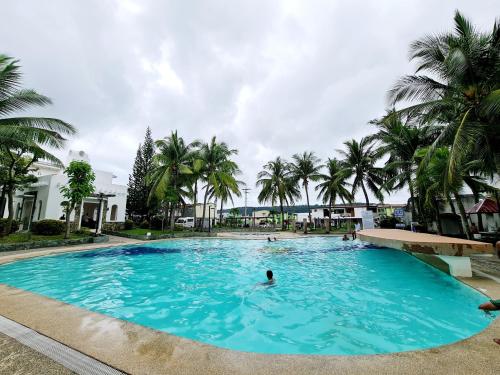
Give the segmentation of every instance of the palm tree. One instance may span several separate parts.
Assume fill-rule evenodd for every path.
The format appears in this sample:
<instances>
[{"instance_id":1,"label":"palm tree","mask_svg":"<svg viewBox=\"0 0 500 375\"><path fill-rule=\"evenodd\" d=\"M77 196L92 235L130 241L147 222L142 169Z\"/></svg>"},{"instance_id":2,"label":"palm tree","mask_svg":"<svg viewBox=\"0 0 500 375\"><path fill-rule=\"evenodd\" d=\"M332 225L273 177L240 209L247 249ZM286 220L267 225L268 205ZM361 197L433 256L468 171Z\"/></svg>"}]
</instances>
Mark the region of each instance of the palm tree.
<instances>
[{"instance_id":1,"label":"palm tree","mask_svg":"<svg viewBox=\"0 0 500 375\"><path fill-rule=\"evenodd\" d=\"M429 146L437 137L442 129L438 126L433 124L421 124L411 117L391 110L381 119L377 119L370 122L378 128L378 132L367 139L379 141L377 151L382 156L388 155L389 156L384 169L389 178L386 184L387 190L398 190L408 185L410 196L412 214L413 218L417 217L415 202L415 192L414 181L417 164L414 158L415 152L420 148Z\"/></svg>"},{"instance_id":2,"label":"palm tree","mask_svg":"<svg viewBox=\"0 0 500 375\"><path fill-rule=\"evenodd\" d=\"M76 130L73 126L59 119L39 117L10 117L14 112L26 110L33 106L45 106L51 104L51 99L32 90L22 89L21 84L22 75L20 71L19 61L4 55L0 55L0 149L8 155L11 161L7 167L8 173L12 174L15 167L20 157L29 156L30 160L28 167L33 163L41 159L50 161L57 165L62 166L61 161L51 153L44 148L62 149L66 140L64 136L76 134ZM9 215L5 228L9 234L14 214L13 196L16 186L13 177L4 185L5 193L8 198Z\"/></svg>"},{"instance_id":3,"label":"palm tree","mask_svg":"<svg viewBox=\"0 0 500 375\"><path fill-rule=\"evenodd\" d=\"M428 162L436 149L444 145L451 145L448 169L448 178L454 179L456 174L460 174L458 167L471 160L481 160L485 171L489 174L500 171L500 131L498 125L500 118L500 25L497 20L490 32L484 33L478 31L458 10L454 16L455 28L453 32L427 36L412 43L410 49L410 59L417 62L416 74L402 77L389 92L389 99L393 104L403 101L417 102L418 103L402 110L407 113L420 113L424 121L438 121L447 125L431 147L424 162Z\"/></svg>"},{"instance_id":4,"label":"palm tree","mask_svg":"<svg viewBox=\"0 0 500 375\"><path fill-rule=\"evenodd\" d=\"M236 176L240 174L241 172L238 167L234 164L227 164L223 166L230 169L226 170L224 174L218 174L217 177L219 178L226 175L232 176L236 182L236 186L231 180L229 184L227 183L228 179L224 179L217 181L218 193L215 192L214 186L211 187L209 199L214 197L220 199L220 209L219 222L222 223L222 219L223 217L222 212L224 204L230 201L234 206L233 194L237 196L237 197L241 197L241 192L239 186L244 185L244 181L236 180Z\"/></svg>"},{"instance_id":5,"label":"palm tree","mask_svg":"<svg viewBox=\"0 0 500 375\"><path fill-rule=\"evenodd\" d=\"M155 194L159 199L163 199L170 203L170 229L173 230L175 226L175 218L174 211L182 196L187 194L183 189L183 183L182 178L193 173L190 167L192 145L184 142L183 138L178 136L176 131L166 138L155 142L158 151L154 158L154 165L151 176L152 187L150 196Z\"/></svg>"},{"instance_id":6,"label":"palm tree","mask_svg":"<svg viewBox=\"0 0 500 375\"><path fill-rule=\"evenodd\" d=\"M417 171L417 183L424 184L425 190L425 201L428 206L436 206L436 197L441 196L446 198L451 206L454 206L448 195L454 196L460 215L463 230L469 240L471 236L470 229L466 213L460 194L465 184L473 186L482 191L495 192L497 189L487 184L483 177L474 174L477 162L469 162L461 165L459 169L460 174L454 174L452 179L449 175L449 160L451 156L451 150L447 147L440 147L435 150L431 158L427 164L421 165ZM428 152L425 148L417 151L417 158L423 159ZM439 226L439 215L437 218Z\"/></svg>"},{"instance_id":7,"label":"palm tree","mask_svg":"<svg viewBox=\"0 0 500 375\"><path fill-rule=\"evenodd\" d=\"M281 218L282 230L285 230L284 215L284 204L290 204L294 202L294 200L300 197L300 192L297 186L296 181L291 171L290 164L278 157L274 160L269 162L263 166L263 170L257 174L257 179L256 186L260 186L261 190L258 196L259 204L268 201L274 206L277 203L279 203Z\"/></svg>"},{"instance_id":8,"label":"palm tree","mask_svg":"<svg viewBox=\"0 0 500 375\"><path fill-rule=\"evenodd\" d=\"M342 175L342 167L340 161L334 158L333 159L329 158L324 166L327 170L327 174L320 174L319 177L320 183L316 186L315 190L319 190L318 199L322 198L323 203L329 205L329 218L327 228L327 232L329 232L330 228L332 208L337 198L340 198L343 203L346 201L351 202L353 198L351 192L347 190L345 186L350 186L350 184L345 181L345 176Z\"/></svg>"},{"instance_id":9,"label":"palm tree","mask_svg":"<svg viewBox=\"0 0 500 375\"><path fill-rule=\"evenodd\" d=\"M236 163L230 159L231 156L237 154L237 150L228 148L230 147L224 142L217 143L215 135L209 143L202 144L200 148L200 158L203 162L204 165L202 175L202 180L206 182L202 215L201 229L203 228L206 212L206 208L207 200L212 190L217 197L220 193L221 181L233 192L237 191L238 187L238 183L233 175L231 171L235 171L239 169Z\"/></svg>"},{"instance_id":10,"label":"palm tree","mask_svg":"<svg viewBox=\"0 0 500 375\"><path fill-rule=\"evenodd\" d=\"M301 154L296 154L292 156L293 161L291 165L292 173L294 178L298 181L302 181L302 185L305 191L308 210L309 223L312 225L312 217L310 207L308 188L310 181L316 181L318 180L321 167L320 163L320 159L315 156L313 152L305 152Z\"/></svg>"},{"instance_id":11,"label":"palm tree","mask_svg":"<svg viewBox=\"0 0 500 375\"><path fill-rule=\"evenodd\" d=\"M342 165L341 173L348 178L353 176L352 189L352 195L354 196L359 188L362 188L366 203L366 209L369 210L369 201L367 187L381 202L383 198L381 187L384 183L384 172L382 168L376 167L376 162L380 159L380 155L374 147L371 140L365 137L359 143L354 139L344 142L346 150L337 150L344 158L341 163Z\"/></svg>"}]
</instances>

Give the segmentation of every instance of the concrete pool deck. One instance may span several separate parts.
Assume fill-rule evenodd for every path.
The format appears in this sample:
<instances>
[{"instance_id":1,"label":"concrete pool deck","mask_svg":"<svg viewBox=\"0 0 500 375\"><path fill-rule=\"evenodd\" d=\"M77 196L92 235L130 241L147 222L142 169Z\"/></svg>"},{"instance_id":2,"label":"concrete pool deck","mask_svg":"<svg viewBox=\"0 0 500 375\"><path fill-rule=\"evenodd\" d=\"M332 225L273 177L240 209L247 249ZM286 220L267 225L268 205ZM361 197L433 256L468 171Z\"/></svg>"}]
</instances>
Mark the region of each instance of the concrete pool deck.
<instances>
[{"instance_id":1,"label":"concrete pool deck","mask_svg":"<svg viewBox=\"0 0 500 375\"><path fill-rule=\"evenodd\" d=\"M125 372L133 374L275 374L364 374L368 373L381 374L473 374L500 373L500 347L491 340L500 336L500 318L493 321L490 326L478 334L457 343L425 350L379 355L347 356L283 355L272 355L242 352L224 349L182 338L83 309L52 299L0 284L0 314L79 351ZM500 298L500 285L493 280L476 277L461 280L493 298ZM0 263L13 261L16 255L23 258L47 255L47 252L35 252L0 257ZM87 250L89 246L79 246L69 251ZM101 244L101 249L114 244Z\"/></svg>"},{"instance_id":2,"label":"concrete pool deck","mask_svg":"<svg viewBox=\"0 0 500 375\"><path fill-rule=\"evenodd\" d=\"M409 251L413 253L418 253L451 256L466 256L479 253L493 254L494 250L492 244L475 241L423 233L417 233L405 230L391 229L366 229L358 232L359 238L364 241L370 242L377 245L392 248Z\"/></svg>"}]
</instances>

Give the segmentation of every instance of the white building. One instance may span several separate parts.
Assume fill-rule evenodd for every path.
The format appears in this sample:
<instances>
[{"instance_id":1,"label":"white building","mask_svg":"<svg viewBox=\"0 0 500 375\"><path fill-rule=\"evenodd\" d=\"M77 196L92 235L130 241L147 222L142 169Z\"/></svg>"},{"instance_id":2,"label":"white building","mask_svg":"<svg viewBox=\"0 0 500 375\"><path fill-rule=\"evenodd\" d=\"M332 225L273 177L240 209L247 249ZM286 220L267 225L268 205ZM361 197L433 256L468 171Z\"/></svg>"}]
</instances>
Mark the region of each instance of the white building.
<instances>
[{"instance_id":1,"label":"white building","mask_svg":"<svg viewBox=\"0 0 500 375\"><path fill-rule=\"evenodd\" d=\"M39 162L34 164L36 170L32 173L38 177L38 181L22 191L17 191L14 199L15 219L20 221L22 231L30 228L32 222L44 219L61 219L64 214L64 210L60 203L64 201L59 189L67 183L67 177L64 173L64 168L59 167L52 164ZM71 219L73 221L76 214L88 222L102 221L104 212L106 222L124 222L127 194L127 186L113 183L114 175L110 172L95 170L95 193L84 200L78 214L73 211ZM88 156L84 151L75 152L70 150L68 161L81 160L89 162ZM5 209L4 218L8 215L7 209ZM81 222L79 219L76 227L80 227ZM99 205L102 209L99 214Z\"/></svg>"}]
</instances>

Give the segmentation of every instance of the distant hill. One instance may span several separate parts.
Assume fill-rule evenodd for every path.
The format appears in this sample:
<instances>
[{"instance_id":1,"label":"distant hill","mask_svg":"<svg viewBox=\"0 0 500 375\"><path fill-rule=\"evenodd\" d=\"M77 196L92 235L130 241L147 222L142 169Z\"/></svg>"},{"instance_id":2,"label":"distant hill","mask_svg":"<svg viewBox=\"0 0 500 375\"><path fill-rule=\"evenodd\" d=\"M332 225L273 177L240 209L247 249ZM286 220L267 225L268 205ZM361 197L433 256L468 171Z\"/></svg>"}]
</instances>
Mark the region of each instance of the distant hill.
<instances>
[{"instance_id":1,"label":"distant hill","mask_svg":"<svg viewBox=\"0 0 500 375\"><path fill-rule=\"evenodd\" d=\"M247 206L247 215L250 216L252 215L253 211L260 210L273 210L279 213L279 206L251 206L253 207ZM295 205L297 206L284 207L284 212L295 213L308 213L307 205ZM311 210L315 208L322 208L328 206L324 205L315 204L310 206ZM244 207L234 207L239 210L241 216L244 214ZM353 206L365 206L365 203L354 203ZM223 213L228 212L232 209L223 209Z\"/></svg>"}]
</instances>

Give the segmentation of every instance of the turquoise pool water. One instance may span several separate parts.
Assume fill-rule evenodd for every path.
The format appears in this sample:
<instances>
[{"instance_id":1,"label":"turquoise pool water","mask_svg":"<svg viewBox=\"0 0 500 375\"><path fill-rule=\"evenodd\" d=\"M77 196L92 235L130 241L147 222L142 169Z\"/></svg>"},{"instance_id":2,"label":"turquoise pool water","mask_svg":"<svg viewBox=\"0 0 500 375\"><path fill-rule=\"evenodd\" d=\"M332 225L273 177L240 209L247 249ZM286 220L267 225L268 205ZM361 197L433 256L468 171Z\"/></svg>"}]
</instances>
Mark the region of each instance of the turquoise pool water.
<instances>
[{"instance_id":1,"label":"turquoise pool water","mask_svg":"<svg viewBox=\"0 0 500 375\"><path fill-rule=\"evenodd\" d=\"M478 304L486 300L484 296L443 273L400 251L374 247L357 241L344 242L336 238L319 237L279 241L274 243L257 240L177 240L30 259L0 266L0 282L94 311L181 336L222 347L251 352L301 354L369 354L395 352L434 347L464 339L484 329L493 319L477 309ZM273 270L277 281L274 286L262 286L267 268Z\"/></svg>"}]
</instances>

